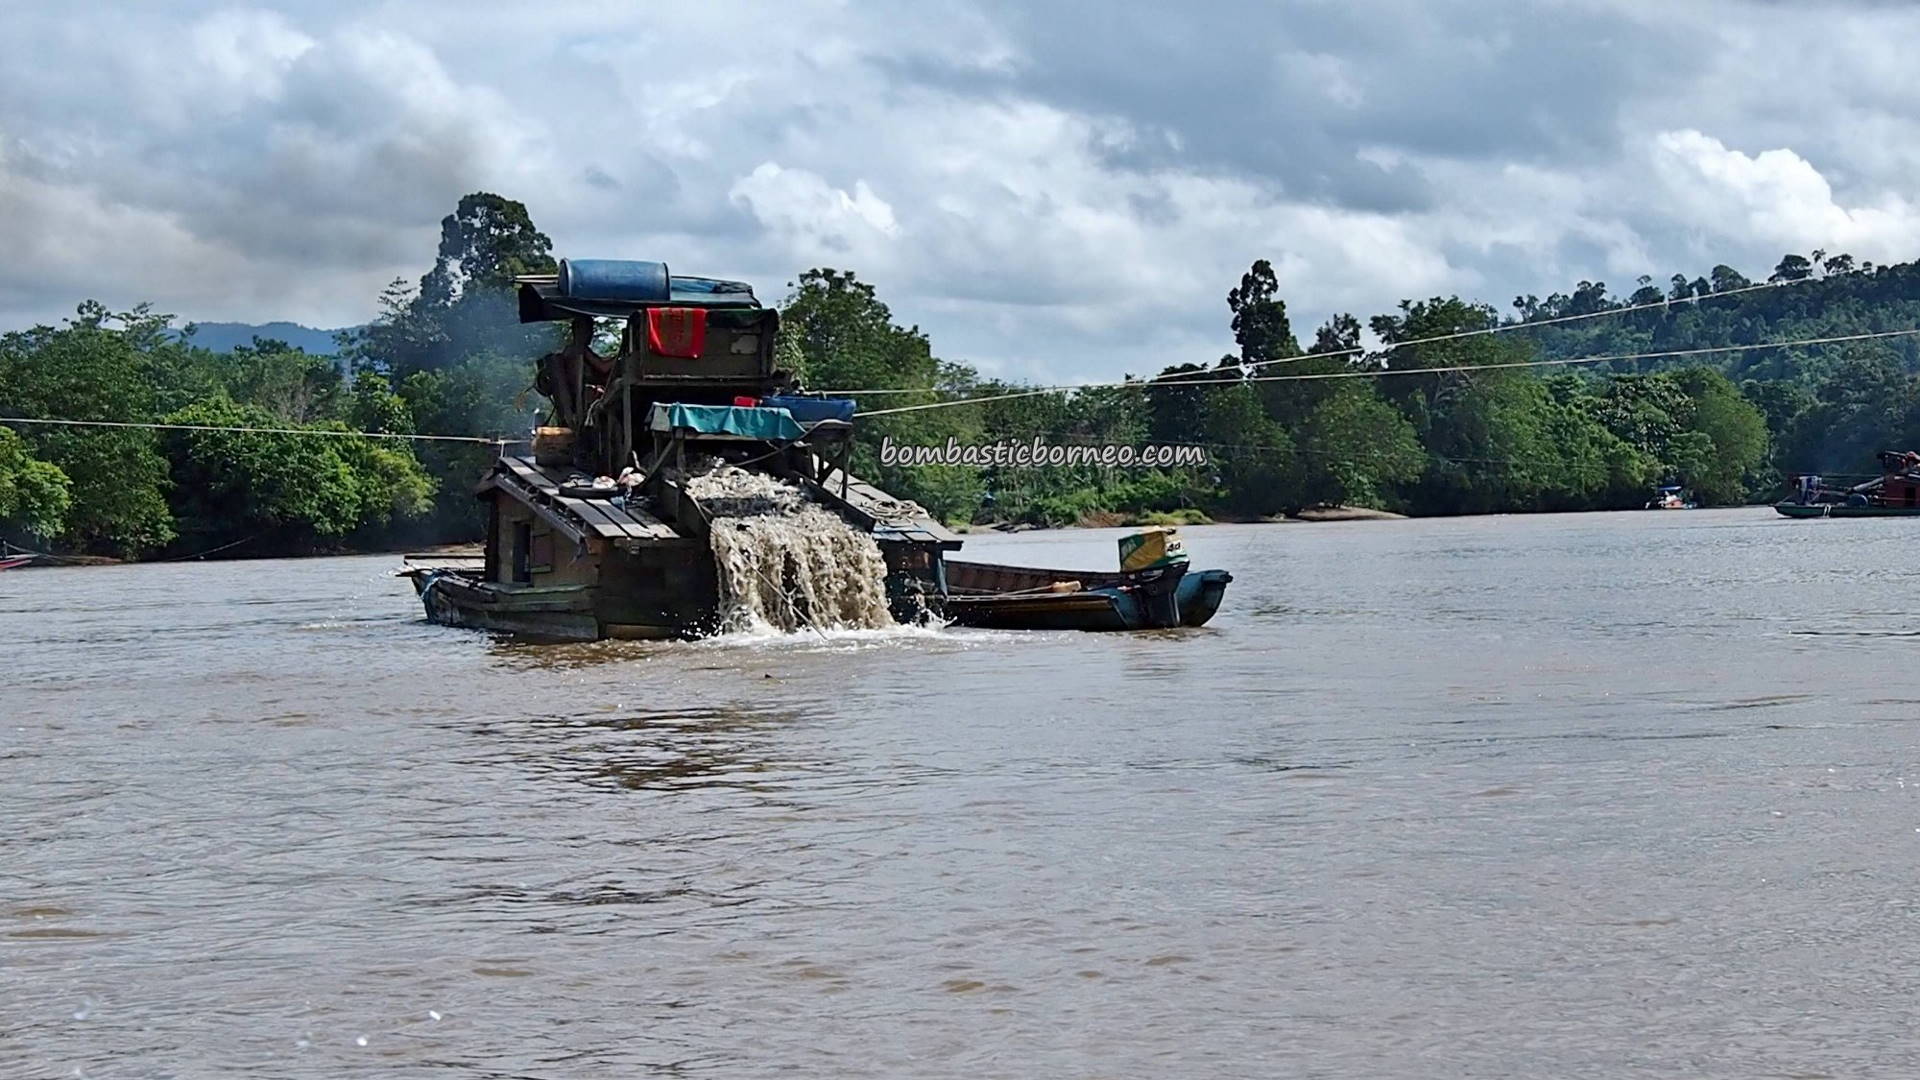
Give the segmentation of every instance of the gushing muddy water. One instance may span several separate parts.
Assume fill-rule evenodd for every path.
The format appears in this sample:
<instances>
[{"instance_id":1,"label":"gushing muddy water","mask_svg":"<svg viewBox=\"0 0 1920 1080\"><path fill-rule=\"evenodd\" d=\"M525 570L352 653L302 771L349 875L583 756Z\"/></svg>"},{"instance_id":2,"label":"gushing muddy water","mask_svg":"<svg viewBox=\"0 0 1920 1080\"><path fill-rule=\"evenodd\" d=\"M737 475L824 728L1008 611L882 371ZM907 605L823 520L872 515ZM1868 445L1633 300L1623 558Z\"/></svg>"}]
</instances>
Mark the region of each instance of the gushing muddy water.
<instances>
[{"instance_id":1,"label":"gushing muddy water","mask_svg":"<svg viewBox=\"0 0 1920 1080\"><path fill-rule=\"evenodd\" d=\"M0 573L0 1077L1155 1077L1902 1077L1920 1072L1911 1019L1920 870L1920 602L1906 582L1920 520L1786 522L1764 511L1732 511L1187 529L1196 563L1234 572L1225 606L1206 629L1137 635L1003 634L896 629L744 636L702 643L524 647L425 623L392 557ZM966 554L988 562L1110 568L1115 531L970 540Z\"/></svg>"},{"instance_id":2,"label":"gushing muddy water","mask_svg":"<svg viewBox=\"0 0 1920 1080\"><path fill-rule=\"evenodd\" d=\"M894 625L885 595L886 562L871 535L856 530L835 514L807 500L797 487L765 474L724 466L688 479L687 488L713 515L711 541L718 573L725 630L736 633L791 632L806 629L881 629Z\"/></svg>"}]
</instances>

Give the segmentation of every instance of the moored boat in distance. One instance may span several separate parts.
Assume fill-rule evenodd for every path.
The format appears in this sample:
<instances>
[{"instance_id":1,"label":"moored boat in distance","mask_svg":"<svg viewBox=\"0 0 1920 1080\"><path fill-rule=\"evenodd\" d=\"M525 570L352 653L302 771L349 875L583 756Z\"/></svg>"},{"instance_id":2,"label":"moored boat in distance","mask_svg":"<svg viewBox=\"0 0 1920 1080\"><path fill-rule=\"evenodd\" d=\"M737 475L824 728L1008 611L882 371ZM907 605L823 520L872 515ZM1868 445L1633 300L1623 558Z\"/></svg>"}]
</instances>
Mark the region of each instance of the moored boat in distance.
<instances>
[{"instance_id":1,"label":"moored boat in distance","mask_svg":"<svg viewBox=\"0 0 1920 1080\"><path fill-rule=\"evenodd\" d=\"M1645 509L1654 510L1670 510L1693 509L1698 505L1681 486L1663 486L1655 489L1653 498L1646 504Z\"/></svg>"},{"instance_id":2,"label":"moored boat in distance","mask_svg":"<svg viewBox=\"0 0 1920 1080\"><path fill-rule=\"evenodd\" d=\"M1878 455L1883 471L1882 475L1849 487L1831 486L1818 474L1795 477L1795 493L1787 499L1775 504L1777 513L1793 518L1920 516L1920 451L1882 451Z\"/></svg>"}]
</instances>

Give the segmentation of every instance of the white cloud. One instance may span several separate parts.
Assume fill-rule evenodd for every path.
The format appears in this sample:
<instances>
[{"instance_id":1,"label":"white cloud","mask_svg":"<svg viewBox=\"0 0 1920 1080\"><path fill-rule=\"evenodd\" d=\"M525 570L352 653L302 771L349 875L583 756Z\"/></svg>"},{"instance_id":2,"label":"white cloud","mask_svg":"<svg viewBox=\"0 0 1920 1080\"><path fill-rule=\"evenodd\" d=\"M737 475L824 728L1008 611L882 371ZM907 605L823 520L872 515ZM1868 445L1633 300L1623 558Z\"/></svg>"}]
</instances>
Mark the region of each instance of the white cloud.
<instances>
[{"instance_id":1,"label":"white cloud","mask_svg":"<svg viewBox=\"0 0 1920 1080\"><path fill-rule=\"evenodd\" d=\"M233 108L251 99L278 97L286 73L293 63L315 46L315 40L294 28L284 17L276 13L255 10L233 9L214 14L192 26L190 31L192 64L185 65L187 71L207 76L202 91L223 95L215 102Z\"/></svg>"},{"instance_id":2,"label":"white cloud","mask_svg":"<svg viewBox=\"0 0 1920 1080\"><path fill-rule=\"evenodd\" d=\"M1224 295L1254 258L1272 260L1301 336L1332 312L1379 313L1404 298L1457 292L1494 302L1604 276L1622 291L1637 274L1700 273L1717 261L1762 273L1786 250L1824 247L1883 262L1920 255L1910 179L1920 162L1913 70L1898 47L1920 29L1920 14L1892 6L1699 4L1682 10L1594 0L1521 9L1490 3L1272 6L1227 0L1167 20L1159 8L1121 4L1086 11L985 0L886 6L849 0L715 0L664 19L602 0L553 0L538 12L474 4L457 19L429 0L270 0L249 6L174 0L135 5L73 0L13 12L0 58L0 239L16 256L0 264L0 325L56 316L90 294L117 306L148 298L190 317L345 323L371 316L380 284L430 263L439 220L466 191L489 189L524 201L563 255L661 258L690 272L747 277L769 297L808 265L853 267L946 355L1018 377L1104 376L1217 357L1230 347Z\"/></svg>"},{"instance_id":3,"label":"white cloud","mask_svg":"<svg viewBox=\"0 0 1920 1080\"><path fill-rule=\"evenodd\" d=\"M1882 193L1876 205L1843 206L1837 201L1831 184L1813 165L1789 148L1768 149L1751 156L1699 131L1685 130L1660 133L1653 141L1653 161L1675 204L1685 208L1691 219L1721 233L1747 232L1780 248L1801 251L1818 248L1879 260L1910 259L1920 250L1920 212L1895 194Z\"/></svg>"},{"instance_id":4,"label":"white cloud","mask_svg":"<svg viewBox=\"0 0 1920 1080\"><path fill-rule=\"evenodd\" d=\"M748 208L776 239L802 258L826 252L886 259L886 242L900 232L891 206L873 192L865 180L855 180L852 192L831 186L823 177L804 169L784 169L776 162L765 162L730 186L729 197Z\"/></svg>"}]
</instances>

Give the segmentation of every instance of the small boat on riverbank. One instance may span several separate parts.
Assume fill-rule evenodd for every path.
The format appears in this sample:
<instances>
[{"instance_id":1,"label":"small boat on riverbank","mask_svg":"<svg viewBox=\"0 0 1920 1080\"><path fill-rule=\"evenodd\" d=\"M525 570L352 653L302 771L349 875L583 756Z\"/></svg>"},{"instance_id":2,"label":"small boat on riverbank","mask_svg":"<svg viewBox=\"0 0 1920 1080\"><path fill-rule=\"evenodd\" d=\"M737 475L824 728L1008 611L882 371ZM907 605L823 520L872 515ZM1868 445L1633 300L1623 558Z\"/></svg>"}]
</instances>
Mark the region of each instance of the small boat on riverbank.
<instances>
[{"instance_id":1,"label":"small boat on riverbank","mask_svg":"<svg viewBox=\"0 0 1920 1080\"><path fill-rule=\"evenodd\" d=\"M1655 489L1653 498L1646 504L1645 509L1652 510L1678 510L1695 509L1698 505L1681 486L1663 486Z\"/></svg>"},{"instance_id":2,"label":"small boat on riverbank","mask_svg":"<svg viewBox=\"0 0 1920 1080\"><path fill-rule=\"evenodd\" d=\"M1791 518L1896 517L1920 516L1920 451L1882 451L1878 456L1883 469L1882 475L1849 487L1830 486L1818 474L1795 477L1795 493L1774 506L1778 513Z\"/></svg>"},{"instance_id":3,"label":"small boat on riverbank","mask_svg":"<svg viewBox=\"0 0 1920 1080\"><path fill-rule=\"evenodd\" d=\"M0 557L0 571L23 567L32 563L37 556L30 554Z\"/></svg>"}]
</instances>

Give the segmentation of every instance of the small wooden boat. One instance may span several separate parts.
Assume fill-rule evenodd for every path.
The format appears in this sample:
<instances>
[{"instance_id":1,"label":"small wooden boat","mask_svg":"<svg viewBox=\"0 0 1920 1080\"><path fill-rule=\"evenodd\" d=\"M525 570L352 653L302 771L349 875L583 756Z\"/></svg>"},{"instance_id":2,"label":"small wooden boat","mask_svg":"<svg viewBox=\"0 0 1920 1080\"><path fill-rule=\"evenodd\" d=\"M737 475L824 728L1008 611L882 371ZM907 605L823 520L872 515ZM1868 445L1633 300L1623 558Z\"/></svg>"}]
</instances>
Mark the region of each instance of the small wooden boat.
<instances>
[{"instance_id":1,"label":"small wooden boat","mask_svg":"<svg viewBox=\"0 0 1920 1080\"><path fill-rule=\"evenodd\" d=\"M32 563L37 556L31 554L0 557L0 571L23 567Z\"/></svg>"},{"instance_id":2,"label":"small wooden boat","mask_svg":"<svg viewBox=\"0 0 1920 1080\"><path fill-rule=\"evenodd\" d=\"M1696 503L1680 486L1663 486L1655 489L1653 497L1646 505L1644 509L1655 510L1680 510L1696 508Z\"/></svg>"},{"instance_id":3,"label":"small wooden boat","mask_svg":"<svg viewBox=\"0 0 1920 1080\"><path fill-rule=\"evenodd\" d=\"M1141 580L1141 575L1014 567L946 559L944 568L948 590L944 605L946 617L955 624L979 628L1108 631L1200 626L1208 622L1218 609L1232 575L1223 570L1181 571L1171 579Z\"/></svg>"}]
</instances>

